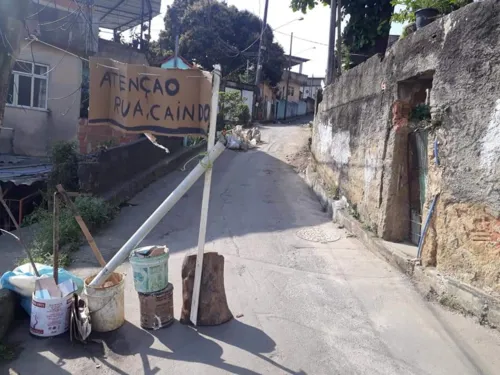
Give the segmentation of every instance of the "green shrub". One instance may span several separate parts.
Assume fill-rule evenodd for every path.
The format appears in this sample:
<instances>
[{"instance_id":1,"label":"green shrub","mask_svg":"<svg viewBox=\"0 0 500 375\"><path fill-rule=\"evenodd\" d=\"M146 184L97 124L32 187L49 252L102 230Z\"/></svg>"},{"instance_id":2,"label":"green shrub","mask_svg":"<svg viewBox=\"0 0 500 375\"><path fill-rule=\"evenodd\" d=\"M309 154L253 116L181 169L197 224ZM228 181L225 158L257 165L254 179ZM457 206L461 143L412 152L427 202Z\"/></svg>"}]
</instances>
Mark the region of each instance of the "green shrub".
<instances>
[{"instance_id":1,"label":"green shrub","mask_svg":"<svg viewBox=\"0 0 500 375\"><path fill-rule=\"evenodd\" d=\"M219 112L217 118L217 126L218 130L223 129L226 122L233 122L237 121L244 125L248 124L251 120L249 108L244 102L241 96L240 92L234 91L230 92L219 92Z\"/></svg>"},{"instance_id":2,"label":"green shrub","mask_svg":"<svg viewBox=\"0 0 500 375\"><path fill-rule=\"evenodd\" d=\"M417 104L412 110L410 117L413 120L421 121L424 120L430 120L431 118L430 106L425 104Z\"/></svg>"},{"instance_id":3,"label":"green shrub","mask_svg":"<svg viewBox=\"0 0 500 375\"><path fill-rule=\"evenodd\" d=\"M237 115L238 119L239 122L243 125L247 125L250 121L251 117L250 116L250 112L248 106L245 104L239 104L237 109L238 111Z\"/></svg>"},{"instance_id":4,"label":"green shrub","mask_svg":"<svg viewBox=\"0 0 500 375\"><path fill-rule=\"evenodd\" d=\"M35 261L50 264L52 263L53 243L53 214L42 207L38 207L35 211L26 218L25 224L36 224L35 228L34 237L29 247L35 257ZM82 242L83 236L80 228L71 211L61 203L59 215L59 246L61 250L60 259L60 263L63 267L70 262L69 252L77 250ZM75 199L75 203L83 219L90 231L101 228L106 224L111 221L116 213L116 209L100 198L94 197L80 196Z\"/></svg>"},{"instance_id":5,"label":"green shrub","mask_svg":"<svg viewBox=\"0 0 500 375\"><path fill-rule=\"evenodd\" d=\"M62 184L67 191L78 191L79 186L78 175L78 159L77 146L76 142L57 142L52 146L51 153L52 170L48 182L48 193L51 194L56 190L55 187L58 184Z\"/></svg>"}]
</instances>

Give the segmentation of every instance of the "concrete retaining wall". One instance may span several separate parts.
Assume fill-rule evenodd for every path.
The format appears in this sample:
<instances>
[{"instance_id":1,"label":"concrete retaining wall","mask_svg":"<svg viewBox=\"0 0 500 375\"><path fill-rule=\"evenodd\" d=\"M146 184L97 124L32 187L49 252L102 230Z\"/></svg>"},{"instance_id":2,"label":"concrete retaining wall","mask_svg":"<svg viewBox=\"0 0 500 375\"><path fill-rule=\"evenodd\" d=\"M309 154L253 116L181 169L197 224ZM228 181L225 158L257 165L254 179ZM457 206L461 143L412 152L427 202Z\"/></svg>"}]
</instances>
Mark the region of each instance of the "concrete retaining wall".
<instances>
[{"instance_id":1,"label":"concrete retaining wall","mask_svg":"<svg viewBox=\"0 0 500 375\"><path fill-rule=\"evenodd\" d=\"M87 157L87 159L79 163L79 168L78 172L81 190L100 195L105 194L117 188L121 184L126 183L163 160L181 150L182 146L182 138L158 137L158 142L166 147L170 150L170 154L155 146L147 138L142 138L134 142L124 145L112 148Z\"/></svg>"},{"instance_id":2,"label":"concrete retaining wall","mask_svg":"<svg viewBox=\"0 0 500 375\"><path fill-rule=\"evenodd\" d=\"M500 40L500 1L489 0L471 4L440 19L394 44L383 56L376 56L344 74L326 89L314 122L312 150L323 179L339 190L340 195L345 195L362 221L383 239L397 241L409 240L410 216L409 159L408 136L415 130L428 132L425 202L422 214L424 219L435 195L440 194L423 247L422 258L424 266L436 266L439 271L491 294L500 295L500 166ZM409 121L409 112L416 104L426 102L431 106L432 122L422 124ZM438 160L434 154L435 141L438 149Z\"/></svg>"}]
</instances>

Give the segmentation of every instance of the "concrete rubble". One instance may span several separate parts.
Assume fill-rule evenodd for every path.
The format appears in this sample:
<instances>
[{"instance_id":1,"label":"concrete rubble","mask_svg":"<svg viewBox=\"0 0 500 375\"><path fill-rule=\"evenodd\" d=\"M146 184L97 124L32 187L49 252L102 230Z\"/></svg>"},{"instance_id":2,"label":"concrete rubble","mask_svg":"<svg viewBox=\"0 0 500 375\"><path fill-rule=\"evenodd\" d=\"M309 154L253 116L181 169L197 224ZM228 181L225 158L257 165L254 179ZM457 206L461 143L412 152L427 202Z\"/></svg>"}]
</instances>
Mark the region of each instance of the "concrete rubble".
<instances>
[{"instance_id":1,"label":"concrete rubble","mask_svg":"<svg viewBox=\"0 0 500 375\"><path fill-rule=\"evenodd\" d=\"M233 128L229 130L224 130L217 133L217 138L224 143L227 147L232 150L240 150L247 151L248 149L255 148L261 143L261 132L257 126L249 129L244 129L242 125L238 125Z\"/></svg>"}]
</instances>

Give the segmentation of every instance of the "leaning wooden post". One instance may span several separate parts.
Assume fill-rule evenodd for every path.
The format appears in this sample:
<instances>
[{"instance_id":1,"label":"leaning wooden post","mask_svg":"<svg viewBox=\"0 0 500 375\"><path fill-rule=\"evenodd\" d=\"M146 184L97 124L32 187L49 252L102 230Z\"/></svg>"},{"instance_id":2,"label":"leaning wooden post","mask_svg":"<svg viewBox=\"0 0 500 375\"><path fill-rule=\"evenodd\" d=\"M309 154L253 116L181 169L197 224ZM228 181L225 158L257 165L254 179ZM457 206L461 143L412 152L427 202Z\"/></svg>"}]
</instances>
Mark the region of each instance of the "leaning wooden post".
<instances>
[{"instance_id":1,"label":"leaning wooden post","mask_svg":"<svg viewBox=\"0 0 500 375\"><path fill-rule=\"evenodd\" d=\"M198 241L198 249L196 261L196 266L191 306L190 319L193 324L197 326L200 286L202 273L204 249L205 245L207 221L209 204L212 174L212 167L208 166L205 175L200 222L200 225ZM221 72L221 68L218 64L214 66L212 90L211 111L210 116L209 131L207 147L207 153L210 153L215 144L216 126L217 114L218 110L219 92Z\"/></svg>"}]
</instances>

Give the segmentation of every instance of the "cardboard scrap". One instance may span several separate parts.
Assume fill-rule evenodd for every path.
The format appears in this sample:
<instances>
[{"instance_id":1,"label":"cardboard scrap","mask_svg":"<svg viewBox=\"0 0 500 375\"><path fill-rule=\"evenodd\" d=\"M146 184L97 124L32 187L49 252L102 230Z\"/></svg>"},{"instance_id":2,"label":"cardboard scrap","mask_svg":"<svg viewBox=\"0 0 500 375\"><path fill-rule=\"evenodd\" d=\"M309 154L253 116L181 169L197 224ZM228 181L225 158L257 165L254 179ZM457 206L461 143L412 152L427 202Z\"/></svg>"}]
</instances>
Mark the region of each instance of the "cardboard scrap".
<instances>
[{"instance_id":1,"label":"cardboard scrap","mask_svg":"<svg viewBox=\"0 0 500 375\"><path fill-rule=\"evenodd\" d=\"M62 298L67 296L77 290L77 288L73 281L69 279L57 285L52 277L43 277L36 280L35 285L35 296L39 299L51 299Z\"/></svg>"}]
</instances>

